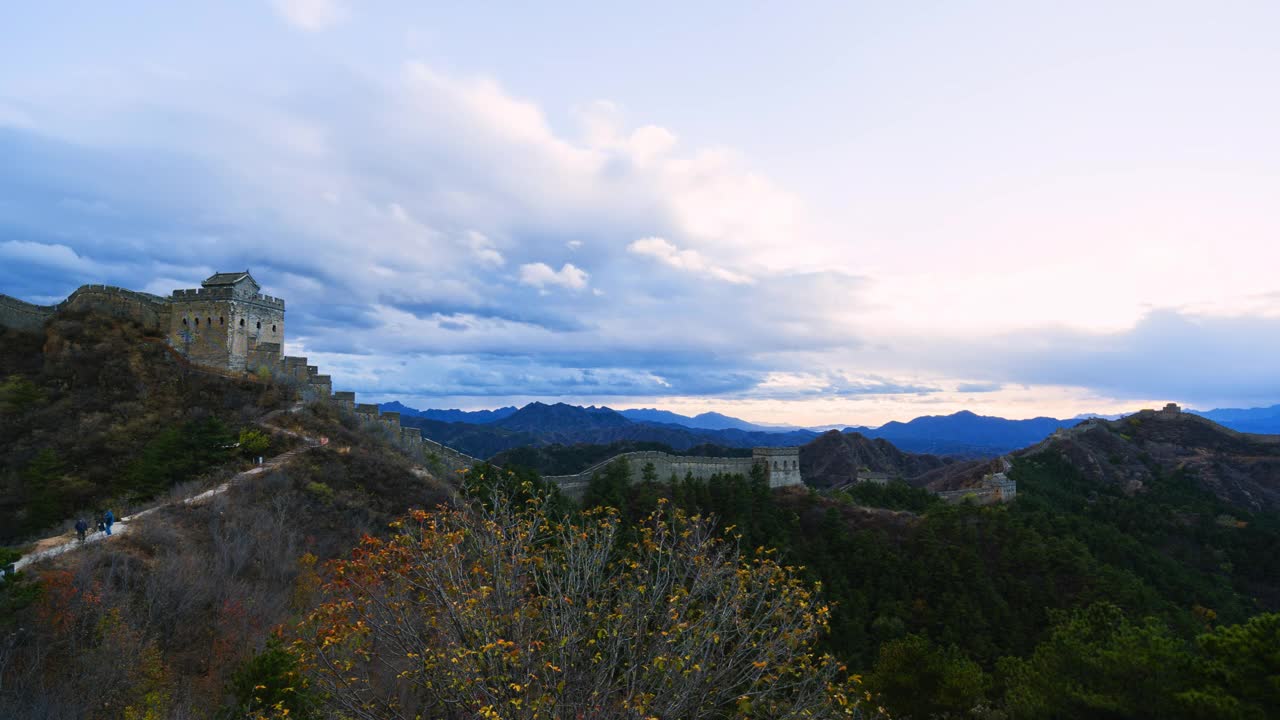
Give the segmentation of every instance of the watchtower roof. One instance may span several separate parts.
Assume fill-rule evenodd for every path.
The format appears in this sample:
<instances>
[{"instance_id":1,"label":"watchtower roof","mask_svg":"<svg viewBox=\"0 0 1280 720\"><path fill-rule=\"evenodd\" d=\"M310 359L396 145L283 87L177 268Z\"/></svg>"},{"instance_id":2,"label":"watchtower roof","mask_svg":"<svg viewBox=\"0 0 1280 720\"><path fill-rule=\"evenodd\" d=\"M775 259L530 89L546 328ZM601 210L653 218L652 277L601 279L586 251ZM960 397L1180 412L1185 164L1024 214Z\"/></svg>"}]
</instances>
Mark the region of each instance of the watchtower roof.
<instances>
[{"instance_id":1,"label":"watchtower roof","mask_svg":"<svg viewBox=\"0 0 1280 720\"><path fill-rule=\"evenodd\" d=\"M260 284L252 278L248 270L240 272L225 272L215 273L201 283L202 287L229 287L237 285L246 280L254 285L255 290L260 288Z\"/></svg>"}]
</instances>

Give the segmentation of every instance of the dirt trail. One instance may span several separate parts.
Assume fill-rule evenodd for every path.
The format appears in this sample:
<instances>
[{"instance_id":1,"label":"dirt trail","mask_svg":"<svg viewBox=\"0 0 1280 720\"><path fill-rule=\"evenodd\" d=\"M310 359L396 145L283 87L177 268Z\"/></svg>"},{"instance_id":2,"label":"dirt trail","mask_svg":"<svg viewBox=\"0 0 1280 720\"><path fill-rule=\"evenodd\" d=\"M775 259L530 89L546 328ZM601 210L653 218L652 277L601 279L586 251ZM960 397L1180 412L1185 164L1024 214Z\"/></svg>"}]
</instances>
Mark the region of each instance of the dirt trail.
<instances>
[{"instance_id":1,"label":"dirt trail","mask_svg":"<svg viewBox=\"0 0 1280 720\"><path fill-rule=\"evenodd\" d=\"M15 570L21 570L28 565L57 556L84 546L126 534L135 522L161 508L184 504L196 504L226 492L232 485L278 468L289 462L294 457L310 449L327 445L328 439L324 437L314 437L269 424L269 420L285 412L296 412L304 406L300 403L289 408L273 411L260 418L256 424L271 432L285 435L303 440L304 445L266 459L264 463L237 474L227 481L211 489L187 497L166 502L117 520L113 526L111 535L93 530L88 533L84 542L79 542L74 531L42 539L34 544L33 551L25 555L14 564Z\"/></svg>"}]
</instances>

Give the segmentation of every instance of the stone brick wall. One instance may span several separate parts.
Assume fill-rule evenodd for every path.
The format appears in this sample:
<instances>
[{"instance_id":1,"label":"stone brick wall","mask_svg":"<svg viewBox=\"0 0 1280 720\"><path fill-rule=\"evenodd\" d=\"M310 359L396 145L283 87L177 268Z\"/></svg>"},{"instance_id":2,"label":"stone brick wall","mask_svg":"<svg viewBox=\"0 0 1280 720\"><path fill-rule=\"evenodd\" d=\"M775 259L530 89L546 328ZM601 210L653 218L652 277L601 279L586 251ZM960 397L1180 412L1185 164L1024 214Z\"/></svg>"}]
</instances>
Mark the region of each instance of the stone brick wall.
<instances>
[{"instance_id":1,"label":"stone brick wall","mask_svg":"<svg viewBox=\"0 0 1280 720\"><path fill-rule=\"evenodd\" d=\"M729 458L678 456L656 451L640 451L622 454L597 464L580 473L561 476L549 476L544 479L556 483L564 494L574 499L581 499L593 475L602 471L615 461L622 459L627 461L631 482L641 482L645 465L652 463L657 481L668 482L673 477L683 479L690 475L695 479L705 481L716 475L736 474L749 475L756 464L770 463L765 468L771 487L802 484L798 464L798 448L756 448L751 458ZM773 469L773 461L778 462L778 470Z\"/></svg>"},{"instance_id":2,"label":"stone brick wall","mask_svg":"<svg viewBox=\"0 0 1280 720\"><path fill-rule=\"evenodd\" d=\"M0 293L0 326L26 331L39 331L55 311L55 307L35 305Z\"/></svg>"}]
</instances>

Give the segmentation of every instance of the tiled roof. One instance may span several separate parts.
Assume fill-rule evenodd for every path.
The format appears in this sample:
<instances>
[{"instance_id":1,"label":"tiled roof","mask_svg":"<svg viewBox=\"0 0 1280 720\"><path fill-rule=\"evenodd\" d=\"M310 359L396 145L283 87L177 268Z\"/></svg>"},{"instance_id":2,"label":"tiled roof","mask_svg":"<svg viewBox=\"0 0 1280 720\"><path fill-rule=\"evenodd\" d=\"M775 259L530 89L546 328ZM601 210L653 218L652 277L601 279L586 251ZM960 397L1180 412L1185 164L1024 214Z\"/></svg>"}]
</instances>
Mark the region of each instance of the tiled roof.
<instances>
[{"instance_id":1,"label":"tiled roof","mask_svg":"<svg viewBox=\"0 0 1280 720\"><path fill-rule=\"evenodd\" d=\"M247 270L239 272L216 273L205 280L201 283L203 287L226 286L232 286L247 278L256 285L258 285Z\"/></svg>"}]
</instances>

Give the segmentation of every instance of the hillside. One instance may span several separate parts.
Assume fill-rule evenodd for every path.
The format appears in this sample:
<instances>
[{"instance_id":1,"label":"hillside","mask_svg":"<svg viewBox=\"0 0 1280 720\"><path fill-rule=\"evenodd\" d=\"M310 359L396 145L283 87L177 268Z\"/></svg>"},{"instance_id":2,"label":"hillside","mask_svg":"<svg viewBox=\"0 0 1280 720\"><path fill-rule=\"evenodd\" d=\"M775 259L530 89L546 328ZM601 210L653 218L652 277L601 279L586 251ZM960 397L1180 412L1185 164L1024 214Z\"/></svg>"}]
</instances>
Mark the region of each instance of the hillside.
<instances>
[{"instance_id":1,"label":"hillside","mask_svg":"<svg viewBox=\"0 0 1280 720\"><path fill-rule=\"evenodd\" d=\"M800 468L807 484L820 488L841 486L852 482L861 470L887 474L892 478L909 480L952 462L933 455L905 453L883 438L872 439L856 433L847 434L832 430L800 448Z\"/></svg>"},{"instance_id":2,"label":"hillside","mask_svg":"<svg viewBox=\"0 0 1280 720\"><path fill-rule=\"evenodd\" d=\"M1184 475L1225 502L1249 511L1280 511L1280 436L1242 434L1194 414L1144 411L1115 421L1095 420L1058 434L1021 454L1031 456L1048 451L1059 453L1089 479L1120 488L1131 494L1143 492L1160 476Z\"/></svg>"},{"instance_id":3,"label":"hillside","mask_svg":"<svg viewBox=\"0 0 1280 720\"><path fill-rule=\"evenodd\" d=\"M241 430L252 430L256 420L288 403L287 389L274 383L231 378L187 366L154 335L133 322L91 313L64 312L53 319L39 332L0 331L0 506L0 541L9 542L73 519L76 514L95 515L109 500L118 514L129 504L143 501L199 474L247 466L248 456L235 447ZM251 454L274 454L284 440L270 440Z\"/></svg>"},{"instance_id":4,"label":"hillside","mask_svg":"<svg viewBox=\"0 0 1280 720\"><path fill-rule=\"evenodd\" d=\"M293 387L264 380L247 380L187 366L136 324L91 313L59 313L38 333L4 332L0 337L0 462L4 485L0 498L5 543L47 535L39 547L69 544L72 550L32 565L0 587L0 718L237 717L234 674L269 645L274 629L292 626L314 601L325 561L346 555L362 536L386 536L390 522L411 507L429 508L452 501L457 492L384 438L328 402L303 406L292 398ZM66 529L71 518L110 507L121 520L141 504L155 510L117 524L117 534L82 547ZM221 492L211 492L252 461L235 445L243 428L264 434L255 454L290 458L257 475L240 475ZM31 547L0 548L4 565ZM322 445L299 445L288 433L326 439Z\"/></svg>"},{"instance_id":5,"label":"hillside","mask_svg":"<svg viewBox=\"0 0 1280 720\"><path fill-rule=\"evenodd\" d=\"M1274 677L1274 648L1280 639L1280 516L1229 504L1180 469L1168 474L1157 464L1139 493L1091 471L1091 457L1052 442L1015 456L1010 474L1018 483L1018 500L1001 506L944 505L906 484L892 483L874 492L806 492L798 487L771 491L762 483L737 477L610 491L604 480L588 497L611 498L630 517L640 517L661 499L687 511L713 514L751 546L771 547L821 582L833 607L829 649L852 667L862 668L893 716L979 717L973 707L995 708L991 717L1065 718L1070 717L1232 717L1201 712L1182 704L1192 690L1228 696L1232 707L1250 707L1235 717L1271 717L1260 708L1280 709L1280 698L1246 685L1216 680L1225 661L1253 678ZM1207 441L1225 434L1218 428L1177 427L1176 420L1167 427L1147 430L1153 442L1187 432L1207 462L1232 462L1228 447ZM902 461L876 441L837 434L814 441L825 457L846 458L871 449L887 453L883 459ZM1232 634L1263 654L1240 648L1226 656L1207 654L1209 632ZM941 481L940 472L987 472L990 460L945 464L923 475Z\"/></svg>"}]
</instances>

